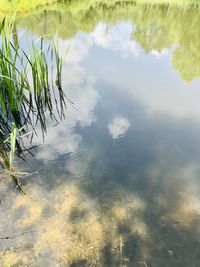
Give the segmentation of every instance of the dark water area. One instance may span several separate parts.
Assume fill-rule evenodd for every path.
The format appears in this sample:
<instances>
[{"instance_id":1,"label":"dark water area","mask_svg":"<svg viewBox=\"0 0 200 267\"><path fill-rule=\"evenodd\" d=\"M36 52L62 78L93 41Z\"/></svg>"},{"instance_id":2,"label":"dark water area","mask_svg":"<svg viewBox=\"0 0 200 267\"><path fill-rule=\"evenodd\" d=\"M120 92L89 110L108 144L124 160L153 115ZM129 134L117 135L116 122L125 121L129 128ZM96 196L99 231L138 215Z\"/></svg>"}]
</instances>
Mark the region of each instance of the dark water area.
<instances>
[{"instance_id":1,"label":"dark water area","mask_svg":"<svg viewBox=\"0 0 200 267\"><path fill-rule=\"evenodd\" d=\"M16 159L15 165L18 170L34 174L26 178L20 177L25 196L20 195L12 186L8 179L0 179L0 219L0 266L55 266L84 267L89 266L122 267L200 267L200 261L200 114L199 102L200 98L200 22L199 9L194 7L186 8L177 7L135 5L130 2L122 3L114 3L109 5L80 6L68 5L39 11L35 14L24 16L16 20L16 33L21 44L26 49L26 38L37 39L44 34L46 43L50 42L50 35L57 35L59 51L64 55L62 81L64 94L75 104L68 103L64 119L57 125L50 125L44 139L38 128L38 135L33 137L33 144L38 145L32 156L27 154L26 163ZM68 55L64 54L69 47Z\"/></svg>"}]
</instances>

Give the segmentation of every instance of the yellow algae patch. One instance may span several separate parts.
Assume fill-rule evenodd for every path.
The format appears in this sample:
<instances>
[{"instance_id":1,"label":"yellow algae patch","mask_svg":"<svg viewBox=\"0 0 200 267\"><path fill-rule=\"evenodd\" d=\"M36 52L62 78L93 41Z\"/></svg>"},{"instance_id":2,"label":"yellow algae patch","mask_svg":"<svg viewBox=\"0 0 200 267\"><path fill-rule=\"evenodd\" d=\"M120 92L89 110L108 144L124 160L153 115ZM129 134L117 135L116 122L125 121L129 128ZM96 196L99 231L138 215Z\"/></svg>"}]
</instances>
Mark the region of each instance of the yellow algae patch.
<instances>
[{"instance_id":1,"label":"yellow algae patch","mask_svg":"<svg viewBox=\"0 0 200 267\"><path fill-rule=\"evenodd\" d=\"M12 249L9 250L5 251L0 254L0 266L6 267L8 266L12 266L17 265L17 266L22 266L21 264L19 265L16 264L19 264L19 262L23 264L27 264L28 260L29 259L25 256L20 254Z\"/></svg>"},{"instance_id":2,"label":"yellow algae patch","mask_svg":"<svg viewBox=\"0 0 200 267\"><path fill-rule=\"evenodd\" d=\"M137 218L135 218L131 225L131 229L133 233L137 233L140 237L146 240L148 237L148 233L147 226L141 219Z\"/></svg>"},{"instance_id":3,"label":"yellow algae patch","mask_svg":"<svg viewBox=\"0 0 200 267\"><path fill-rule=\"evenodd\" d=\"M105 245L106 238L105 231L101 223L98 218L95 214L90 214L86 219L75 225L66 224L68 225L66 230L69 231L69 244L67 248L63 257L63 262L69 264L77 261L82 259L86 259L89 264L93 266L100 266L100 259L101 251Z\"/></svg>"},{"instance_id":4,"label":"yellow algae patch","mask_svg":"<svg viewBox=\"0 0 200 267\"><path fill-rule=\"evenodd\" d=\"M92 264L95 262L99 262L100 257L99 255L105 244L106 235L98 213L94 210L95 203L88 199L75 185L71 185L60 188L54 192L57 201L54 204L54 211L52 217L44 220L39 230L38 238L33 248L35 254L38 255L47 252L51 252L57 260L59 262L63 262L66 264L70 264L81 259L85 259Z\"/></svg>"},{"instance_id":5,"label":"yellow algae patch","mask_svg":"<svg viewBox=\"0 0 200 267\"><path fill-rule=\"evenodd\" d=\"M128 207L132 209L134 211L144 211L145 207L145 205L144 201L139 198L139 197L132 195L127 199L124 200L127 201Z\"/></svg>"},{"instance_id":6,"label":"yellow algae patch","mask_svg":"<svg viewBox=\"0 0 200 267\"><path fill-rule=\"evenodd\" d=\"M0 259L1 266L7 265L11 265L11 266L18 263L18 262L20 258L20 256L15 252L11 250L9 250L5 252L2 254L4 255L0 255L1 256Z\"/></svg>"},{"instance_id":7,"label":"yellow algae patch","mask_svg":"<svg viewBox=\"0 0 200 267\"><path fill-rule=\"evenodd\" d=\"M190 227L191 224L194 217L194 215L190 207L186 207L185 205L178 207L165 216L164 215L164 219L171 220L180 224L180 226L186 227Z\"/></svg>"},{"instance_id":8,"label":"yellow algae patch","mask_svg":"<svg viewBox=\"0 0 200 267\"><path fill-rule=\"evenodd\" d=\"M156 203L159 207L164 208L166 209L168 206L168 199L165 198L167 197L161 194L160 194L158 195L154 198L154 199Z\"/></svg>"},{"instance_id":9,"label":"yellow algae patch","mask_svg":"<svg viewBox=\"0 0 200 267\"><path fill-rule=\"evenodd\" d=\"M51 250L55 255L55 256L59 257L64 253L65 245L66 247L66 242L65 227L65 223L62 218L59 218L55 216L54 217L45 221L41 228L39 233L38 238L34 246L34 251L36 256L37 256L41 253L46 252L44 251Z\"/></svg>"},{"instance_id":10,"label":"yellow algae patch","mask_svg":"<svg viewBox=\"0 0 200 267\"><path fill-rule=\"evenodd\" d=\"M112 212L114 216L116 219L117 220L121 221L122 220L126 220L128 219L128 215L126 209L123 207L119 206L119 203L115 203L112 208Z\"/></svg>"},{"instance_id":11,"label":"yellow algae patch","mask_svg":"<svg viewBox=\"0 0 200 267\"><path fill-rule=\"evenodd\" d=\"M130 207L124 208L126 207L119 206L119 202L112 207L112 211L115 221L116 226L119 223L124 223L128 224L132 233L136 233L142 238L146 239L148 236L147 225L136 215L134 215L134 210L132 214L131 215Z\"/></svg>"},{"instance_id":12,"label":"yellow algae patch","mask_svg":"<svg viewBox=\"0 0 200 267\"><path fill-rule=\"evenodd\" d=\"M111 214L113 222L114 220L114 225L123 224L127 225L129 229L130 232L126 234L128 234L133 233L139 235L141 239L145 239L145 241L148 237L148 231L147 226L140 217L141 213L145 210L145 203L136 196L132 195L128 197L124 197L123 200L115 202L112 207L111 210Z\"/></svg>"},{"instance_id":13,"label":"yellow algae patch","mask_svg":"<svg viewBox=\"0 0 200 267\"><path fill-rule=\"evenodd\" d=\"M51 255L56 264L64 264L68 266L81 260L87 261L88 266L102 266L102 250L109 244L114 257L118 257L120 241L123 234L123 241L128 240L130 234L138 234L143 239L147 238L148 230L146 226L140 217L141 213L145 208L145 203L134 195L127 196L123 190L119 190L120 194L119 201L114 201L112 205L109 204L101 210L101 203L98 203L82 192L76 184L70 184L64 185L58 188L45 193L45 199L43 194L39 194L38 189L35 191L34 199L30 197L17 197L13 205L14 210L21 208L25 211L17 222L21 227L22 230L28 226L31 226L34 222L34 238L30 240L30 238L25 239L23 246L30 245L30 249L28 252L29 259L34 258L36 262L38 259L42 262L43 258L47 257L47 255ZM128 231L123 233L119 231L119 224L128 225ZM19 251L17 260L23 261L23 252Z\"/></svg>"},{"instance_id":14,"label":"yellow algae patch","mask_svg":"<svg viewBox=\"0 0 200 267\"><path fill-rule=\"evenodd\" d=\"M186 198L182 197L183 201L179 202L173 209L173 210L168 213L165 217L165 219L168 219L179 223L179 225L187 228L191 226L193 221L200 213L200 202L198 199L194 198L189 199L185 197Z\"/></svg>"},{"instance_id":15,"label":"yellow algae patch","mask_svg":"<svg viewBox=\"0 0 200 267\"><path fill-rule=\"evenodd\" d=\"M35 200L27 196L23 197L22 196L18 196L15 200L13 207L13 209L16 209L21 207L24 208L25 213L24 211L23 215L18 222L18 225L22 227L31 225L32 224L36 222L37 222L37 220L41 218L41 215L43 210L43 206L41 202L37 200Z\"/></svg>"},{"instance_id":16,"label":"yellow algae patch","mask_svg":"<svg viewBox=\"0 0 200 267\"><path fill-rule=\"evenodd\" d=\"M126 196L121 198L123 200L114 202L114 203L111 209L112 215L117 221L123 221L125 220L131 222L131 221L133 222L132 218L133 219L139 216L140 212L144 211L145 207L145 203L137 197L133 195L127 197Z\"/></svg>"},{"instance_id":17,"label":"yellow algae patch","mask_svg":"<svg viewBox=\"0 0 200 267\"><path fill-rule=\"evenodd\" d=\"M78 189L75 185L69 185L71 186L66 186L58 189L55 194L60 197L57 200L56 198L57 202L55 204L55 210L60 213L62 214L64 213L68 216L70 212L70 208L74 207L79 206L80 203L79 202L81 197L80 193Z\"/></svg>"}]
</instances>

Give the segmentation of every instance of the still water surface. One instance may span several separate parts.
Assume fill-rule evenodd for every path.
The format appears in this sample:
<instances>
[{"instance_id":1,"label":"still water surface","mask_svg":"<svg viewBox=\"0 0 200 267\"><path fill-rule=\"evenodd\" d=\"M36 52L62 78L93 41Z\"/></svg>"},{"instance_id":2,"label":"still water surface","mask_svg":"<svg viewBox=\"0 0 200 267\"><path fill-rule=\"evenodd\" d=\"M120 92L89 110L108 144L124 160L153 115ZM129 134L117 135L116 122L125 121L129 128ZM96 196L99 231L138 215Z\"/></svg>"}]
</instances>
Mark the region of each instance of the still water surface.
<instances>
[{"instance_id":1,"label":"still water surface","mask_svg":"<svg viewBox=\"0 0 200 267\"><path fill-rule=\"evenodd\" d=\"M57 34L60 51L64 52L70 47L63 66L63 91L74 104L67 103L66 118L58 125L50 125L44 140L40 134L33 139L34 144L41 144L34 153L34 157L27 155L27 162L16 161L16 169L35 173L27 178L20 178L23 188L27 195L25 197L13 190L9 181L1 180L0 234L1 232L0 247L1 251L0 266L55 266L84 267L88 266L123 267L200 267L200 107L200 21L199 10L194 8L186 9L170 8L163 6L135 6L128 2L124 4L113 4L112 8L104 5L89 7L79 11L67 6L52 10L43 10L34 15L20 18L16 21L18 38L25 47L25 36L36 39L44 33L48 43L48 34Z\"/></svg>"}]
</instances>

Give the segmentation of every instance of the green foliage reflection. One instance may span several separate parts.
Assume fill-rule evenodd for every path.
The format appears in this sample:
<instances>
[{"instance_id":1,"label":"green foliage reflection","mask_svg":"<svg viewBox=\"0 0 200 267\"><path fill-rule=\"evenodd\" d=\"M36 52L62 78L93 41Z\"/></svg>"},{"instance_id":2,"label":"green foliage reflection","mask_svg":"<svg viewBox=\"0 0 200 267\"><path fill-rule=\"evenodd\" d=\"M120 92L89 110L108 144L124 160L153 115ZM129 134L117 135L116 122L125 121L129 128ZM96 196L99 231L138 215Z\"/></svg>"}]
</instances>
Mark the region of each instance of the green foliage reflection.
<instances>
[{"instance_id":1,"label":"green foliage reflection","mask_svg":"<svg viewBox=\"0 0 200 267\"><path fill-rule=\"evenodd\" d=\"M173 53L172 61L174 66L178 71L183 79L190 81L196 78L200 77L200 58L199 54L200 48L200 26L199 6L195 5L186 6L154 5L139 5L132 1L120 1L100 2L90 1L87 5L85 1L72 1L68 4L55 6L32 15L18 19L18 25L26 28L33 33L36 33L40 35L58 32L60 38L66 39L74 37L78 31L84 31L89 32L93 30L99 21L104 21L110 25L114 24L118 21L125 19L131 21L134 26L135 31L133 33L132 38L148 53L154 50L161 51L165 48L170 48L175 47ZM39 25L34 21L40 21Z\"/></svg>"}]
</instances>

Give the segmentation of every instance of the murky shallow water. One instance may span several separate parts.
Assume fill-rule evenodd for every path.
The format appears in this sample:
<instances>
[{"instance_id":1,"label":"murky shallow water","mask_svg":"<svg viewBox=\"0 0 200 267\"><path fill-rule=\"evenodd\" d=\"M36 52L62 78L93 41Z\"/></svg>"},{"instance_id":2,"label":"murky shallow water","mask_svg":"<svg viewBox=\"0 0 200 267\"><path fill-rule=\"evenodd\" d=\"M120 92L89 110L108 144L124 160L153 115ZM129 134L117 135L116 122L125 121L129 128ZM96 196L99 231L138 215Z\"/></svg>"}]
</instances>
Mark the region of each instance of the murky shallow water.
<instances>
[{"instance_id":1,"label":"murky shallow water","mask_svg":"<svg viewBox=\"0 0 200 267\"><path fill-rule=\"evenodd\" d=\"M50 127L44 141L40 135L34 138L34 143L42 144L37 150L34 157L27 155L27 163L16 162L16 167L21 170L36 173L29 177L20 179L26 194L25 198L13 190L8 180L1 180L0 195L1 200L0 245L1 252L0 266L25 266L103 266L194 267L199 267L200 261L199 251L200 241L200 181L200 110L199 106L200 92L200 45L199 10L192 8L187 10L157 6L153 7L135 6L129 3L121 5L119 3L110 7L103 5L77 9L71 6L62 11L42 11L36 15L21 18L16 22L18 34L22 41L25 33L36 38L43 34L51 34L57 32L59 39L59 49L64 52L70 46L63 68L63 88L68 98L75 103L74 107L69 104L66 113L66 119L56 126Z\"/></svg>"}]
</instances>

